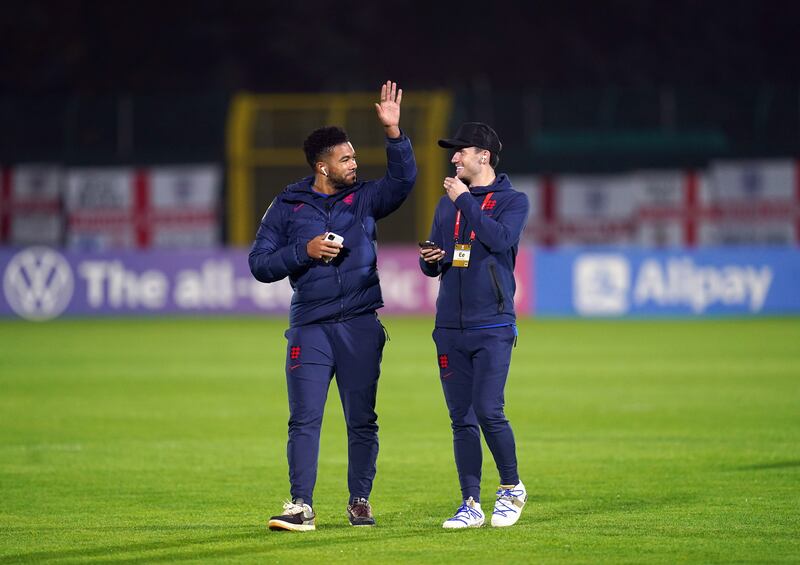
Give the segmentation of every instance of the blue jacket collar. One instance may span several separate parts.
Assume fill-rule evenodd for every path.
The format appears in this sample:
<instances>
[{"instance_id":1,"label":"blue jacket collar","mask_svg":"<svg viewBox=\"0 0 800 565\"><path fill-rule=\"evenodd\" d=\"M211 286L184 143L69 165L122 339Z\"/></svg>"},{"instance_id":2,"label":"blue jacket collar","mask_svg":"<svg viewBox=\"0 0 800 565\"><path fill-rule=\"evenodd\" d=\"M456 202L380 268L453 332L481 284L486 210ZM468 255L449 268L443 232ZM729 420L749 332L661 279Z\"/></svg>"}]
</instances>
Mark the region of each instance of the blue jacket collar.
<instances>
[{"instance_id":1,"label":"blue jacket collar","mask_svg":"<svg viewBox=\"0 0 800 565\"><path fill-rule=\"evenodd\" d=\"M288 185L284 190L284 195L288 200L305 202L310 203L317 199L313 186L314 176L308 176L295 183ZM327 200L334 201L338 200L357 190L362 186L363 182L357 182L353 185L330 196Z\"/></svg>"}]
</instances>

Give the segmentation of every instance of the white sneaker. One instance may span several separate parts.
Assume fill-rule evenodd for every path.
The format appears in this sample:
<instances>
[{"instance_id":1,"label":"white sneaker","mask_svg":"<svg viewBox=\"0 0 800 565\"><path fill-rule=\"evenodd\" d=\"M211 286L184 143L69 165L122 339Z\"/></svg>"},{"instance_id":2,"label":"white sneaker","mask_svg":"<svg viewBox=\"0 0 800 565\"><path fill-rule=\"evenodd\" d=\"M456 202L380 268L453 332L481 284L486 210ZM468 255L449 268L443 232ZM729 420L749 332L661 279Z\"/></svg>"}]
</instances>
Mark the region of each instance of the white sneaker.
<instances>
[{"instance_id":1,"label":"white sneaker","mask_svg":"<svg viewBox=\"0 0 800 565\"><path fill-rule=\"evenodd\" d=\"M283 504L283 514L271 517L268 523L269 530L307 531L311 531L315 530L315 515L311 507L301 499L296 499L293 501L288 501Z\"/></svg>"},{"instance_id":2,"label":"white sneaker","mask_svg":"<svg viewBox=\"0 0 800 565\"><path fill-rule=\"evenodd\" d=\"M514 525L519 518L522 510L527 500L527 493L524 484L521 482L515 486L505 485L501 485L496 493L496 500L491 520L491 525L495 527L504 527Z\"/></svg>"},{"instance_id":3,"label":"white sneaker","mask_svg":"<svg viewBox=\"0 0 800 565\"><path fill-rule=\"evenodd\" d=\"M452 529L474 527L479 527L483 525L485 520L485 516L481 509L480 503L475 502L473 497L469 497L457 510L454 516L450 518L443 523L443 528Z\"/></svg>"}]
</instances>

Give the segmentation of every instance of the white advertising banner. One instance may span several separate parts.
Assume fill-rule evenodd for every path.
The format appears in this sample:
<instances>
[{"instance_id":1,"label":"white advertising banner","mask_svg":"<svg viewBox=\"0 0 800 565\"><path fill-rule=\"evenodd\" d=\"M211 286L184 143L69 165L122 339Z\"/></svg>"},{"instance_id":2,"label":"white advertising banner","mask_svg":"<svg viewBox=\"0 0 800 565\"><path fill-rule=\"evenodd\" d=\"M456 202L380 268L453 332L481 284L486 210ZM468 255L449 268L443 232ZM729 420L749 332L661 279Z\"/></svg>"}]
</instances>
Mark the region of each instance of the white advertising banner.
<instances>
[{"instance_id":1,"label":"white advertising banner","mask_svg":"<svg viewBox=\"0 0 800 565\"><path fill-rule=\"evenodd\" d=\"M635 188L630 175L582 175L580 176L565 176L557 177L556 184L558 192L557 201L557 208L560 218L569 220L584 219L618 220L630 218L635 210L636 200L634 193Z\"/></svg>"},{"instance_id":2,"label":"white advertising banner","mask_svg":"<svg viewBox=\"0 0 800 565\"><path fill-rule=\"evenodd\" d=\"M221 239L218 219L218 212L220 201L221 173L217 166L180 166L153 169L149 178L152 220L151 231L151 239L153 247L211 247L219 244Z\"/></svg>"},{"instance_id":3,"label":"white advertising banner","mask_svg":"<svg viewBox=\"0 0 800 565\"><path fill-rule=\"evenodd\" d=\"M533 242L538 241L540 233L546 220L543 214L543 180L541 177L528 175L515 175L510 180L515 190L525 193L529 201L529 213L527 223L522 238L524 240Z\"/></svg>"},{"instance_id":4,"label":"white advertising banner","mask_svg":"<svg viewBox=\"0 0 800 565\"><path fill-rule=\"evenodd\" d=\"M629 244L633 242L635 229L634 216L636 201L634 194L635 187L630 175L577 175L556 177L555 182L555 209L558 243L562 245L609 244Z\"/></svg>"},{"instance_id":5,"label":"white advertising banner","mask_svg":"<svg viewBox=\"0 0 800 565\"><path fill-rule=\"evenodd\" d=\"M12 197L15 203L33 202L60 205L61 193L62 169L55 165L19 165L12 169L11 186Z\"/></svg>"},{"instance_id":6,"label":"white advertising banner","mask_svg":"<svg viewBox=\"0 0 800 565\"><path fill-rule=\"evenodd\" d=\"M68 170L66 177L65 207L68 213L81 215L96 212L100 214L104 214L113 212L121 215L129 213L133 205L133 169L127 168L76 168Z\"/></svg>"},{"instance_id":7,"label":"white advertising banner","mask_svg":"<svg viewBox=\"0 0 800 565\"><path fill-rule=\"evenodd\" d=\"M699 228L698 242L703 246L767 245L790 245L794 243L796 235L795 228L790 221L764 221L753 220L747 221L704 222Z\"/></svg>"},{"instance_id":8,"label":"white advertising banner","mask_svg":"<svg viewBox=\"0 0 800 565\"><path fill-rule=\"evenodd\" d=\"M6 241L14 245L28 245L37 244L56 245L60 243L63 230L63 217L61 209L62 171L57 165L37 164L35 165L21 165L9 170L8 177L8 186L5 205L7 216Z\"/></svg>"},{"instance_id":9,"label":"white advertising banner","mask_svg":"<svg viewBox=\"0 0 800 565\"><path fill-rule=\"evenodd\" d=\"M631 175L632 195L635 200L636 218L636 231L632 242L637 245L652 247L669 247L682 245L684 238L684 209L686 197L687 181L686 174L681 171L640 171Z\"/></svg>"},{"instance_id":10,"label":"white advertising banner","mask_svg":"<svg viewBox=\"0 0 800 565\"><path fill-rule=\"evenodd\" d=\"M210 247L220 244L218 213L221 189L221 174L217 166L174 166L148 169L114 168L108 169L73 169L68 173L66 198L69 227L67 233L67 246L73 249L94 250L113 248L185 247Z\"/></svg>"},{"instance_id":11,"label":"white advertising banner","mask_svg":"<svg viewBox=\"0 0 800 565\"><path fill-rule=\"evenodd\" d=\"M702 192L701 199L702 203L726 202L771 201L776 202L793 200L795 194L797 165L793 160L754 160L752 161L720 161L712 163L710 170L711 181Z\"/></svg>"},{"instance_id":12,"label":"white advertising banner","mask_svg":"<svg viewBox=\"0 0 800 565\"><path fill-rule=\"evenodd\" d=\"M698 244L705 245L777 244L787 245L797 241L797 228L800 217L798 198L798 165L794 160L722 161L713 163L710 169L711 182L704 186L700 196L703 212L702 222L699 231Z\"/></svg>"},{"instance_id":13,"label":"white advertising banner","mask_svg":"<svg viewBox=\"0 0 800 565\"><path fill-rule=\"evenodd\" d=\"M537 215L532 215L523 237L526 242L548 246L571 245L635 245L647 247L661 247L771 244L787 245L800 243L800 166L793 160L717 162L707 171L664 170L660 171L639 171L624 175L563 175L550 180L546 177L525 177L522 185L536 195Z\"/></svg>"},{"instance_id":14,"label":"white advertising banner","mask_svg":"<svg viewBox=\"0 0 800 565\"><path fill-rule=\"evenodd\" d=\"M218 206L220 194L220 172L217 166L176 166L174 167L164 167L152 169L150 176L150 182L152 193L152 204L154 209L199 210L213 210Z\"/></svg>"},{"instance_id":15,"label":"white advertising banner","mask_svg":"<svg viewBox=\"0 0 800 565\"><path fill-rule=\"evenodd\" d=\"M133 219L134 215L135 196L134 192L135 172L132 168L77 168L68 170L66 180L65 205L68 225L66 243L69 248L90 251L134 247L136 242Z\"/></svg>"},{"instance_id":16,"label":"white advertising banner","mask_svg":"<svg viewBox=\"0 0 800 565\"><path fill-rule=\"evenodd\" d=\"M682 209L684 205L687 179L685 172L678 170L666 170L662 171L638 171L632 174L630 180L634 187L632 193L635 200L634 204L637 209L667 210L672 211Z\"/></svg>"}]
</instances>

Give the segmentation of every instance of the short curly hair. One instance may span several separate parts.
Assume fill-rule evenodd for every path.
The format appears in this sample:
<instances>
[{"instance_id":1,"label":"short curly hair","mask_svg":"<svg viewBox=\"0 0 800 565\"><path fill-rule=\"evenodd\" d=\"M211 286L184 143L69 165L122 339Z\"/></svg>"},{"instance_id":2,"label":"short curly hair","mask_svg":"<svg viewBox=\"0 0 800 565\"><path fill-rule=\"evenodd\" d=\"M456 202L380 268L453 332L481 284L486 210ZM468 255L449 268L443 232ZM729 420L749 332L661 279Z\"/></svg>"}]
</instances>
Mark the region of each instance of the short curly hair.
<instances>
[{"instance_id":1,"label":"short curly hair","mask_svg":"<svg viewBox=\"0 0 800 565\"><path fill-rule=\"evenodd\" d=\"M321 155L330 151L334 146L349 142L348 136L345 130L337 126L329 126L317 129L310 133L304 142L303 147L306 157L308 163L313 170Z\"/></svg>"}]
</instances>

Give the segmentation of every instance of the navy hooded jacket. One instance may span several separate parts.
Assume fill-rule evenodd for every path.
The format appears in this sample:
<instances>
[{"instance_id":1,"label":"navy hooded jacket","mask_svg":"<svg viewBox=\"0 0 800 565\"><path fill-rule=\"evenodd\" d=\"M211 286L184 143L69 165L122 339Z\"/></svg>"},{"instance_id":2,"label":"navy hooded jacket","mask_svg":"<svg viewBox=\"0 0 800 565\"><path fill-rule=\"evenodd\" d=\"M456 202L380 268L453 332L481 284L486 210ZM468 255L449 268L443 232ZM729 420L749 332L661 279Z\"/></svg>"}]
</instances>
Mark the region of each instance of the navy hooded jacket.
<instances>
[{"instance_id":1,"label":"navy hooded jacket","mask_svg":"<svg viewBox=\"0 0 800 565\"><path fill-rule=\"evenodd\" d=\"M472 187L453 201L446 195L442 197L436 209L429 239L446 252L444 258L436 263L428 263L420 258L421 270L428 276L441 276L437 302L436 327L461 329L515 323L514 297L516 286L513 272L520 239L528 217L529 203L526 194L514 190L507 176L501 173L490 186ZM457 243L468 243L471 231L475 233L468 268L452 267L455 240L454 233L457 209L462 211ZM489 193L493 193L482 211L481 206Z\"/></svg>"},{"instance_id":2,"label":"navy hooded jacket","mask_svg":"<svg viewBox=\"0 0 800 565\"><path fill-rule=\"evenodd\" d=\"M288 186L275 198L263 217L249 256L250 269L256 279L266 283L278 281L288 276L294 292L292 299L289 320L292 327L316 323L339 321L373 311L383 306L376 261L377 241L376 221L396 210L408 196L416 179L417 170L411 143L405 135L395 139L386 138L387 172L383 179L358 183L327 197L312 190L313 176ZM310 258L307 253L307 242L326 232L333 232L344 237L343 248L338 256L328 263Z\"/></svg>"}]
</instances>

